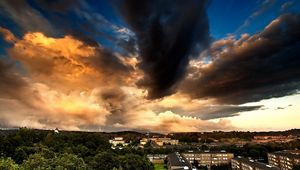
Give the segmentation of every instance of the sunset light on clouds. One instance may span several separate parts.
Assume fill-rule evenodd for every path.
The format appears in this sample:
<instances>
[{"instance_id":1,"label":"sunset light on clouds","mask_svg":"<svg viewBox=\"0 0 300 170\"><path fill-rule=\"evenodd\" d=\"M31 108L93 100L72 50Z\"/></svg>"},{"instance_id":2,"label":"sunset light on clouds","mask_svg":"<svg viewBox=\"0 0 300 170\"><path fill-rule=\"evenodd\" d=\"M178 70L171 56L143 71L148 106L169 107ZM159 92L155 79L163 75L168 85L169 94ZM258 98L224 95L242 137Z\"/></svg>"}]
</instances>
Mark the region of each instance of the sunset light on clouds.
<instances>
[{"instance_id":1,"label":"sunset light on clouds","mask_svg":"<svg viewBox=\"0 0 300 170\"><path fill-rule=\"evenodd\" d=\"M265 1L251 2L248 9L241 14L245 17L230 21L230 8L240 8L241 4L225 5L223 21L233 22L222 29L216 23L222 13L212 14L225 2L217 3L213 1L172 1L144 2L127 0L106 2L84 1L60 1L56 3L49 1L15 1L5 0L0 2L0 33L1 37L0 66L0 127L25 127L44 129L54 129L96 131L115 131L128 130L166 132L179 132L228 130L283 130L293 128L300 128L300 93L300 28L300 3L293 0L294 6L282 13L281 6L288 1L274 1L270 9L260 10Z\"/></svg>"}]
</instances>

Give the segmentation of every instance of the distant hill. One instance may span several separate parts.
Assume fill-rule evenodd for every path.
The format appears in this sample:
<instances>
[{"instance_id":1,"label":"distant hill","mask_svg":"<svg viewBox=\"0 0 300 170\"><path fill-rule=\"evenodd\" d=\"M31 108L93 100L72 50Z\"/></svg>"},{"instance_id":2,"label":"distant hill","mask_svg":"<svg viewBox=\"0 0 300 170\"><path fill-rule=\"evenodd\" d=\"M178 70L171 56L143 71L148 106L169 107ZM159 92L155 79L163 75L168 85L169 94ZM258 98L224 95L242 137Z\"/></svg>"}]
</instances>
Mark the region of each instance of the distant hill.
<instances>
[{"instance_id":1,"label":"distant hill","mask_svg":"<svg viewBox=\"0 0 300 170\"><path fill-rule=\"evenodd\" d=\"M198 138L211 138L215 139L226 138L233 138L250 139L257 135L282 135L286 136L289 135L293 135L300 136L300 129L289 129L291 130L281 131L267 131L259 132L239 131L235 131L225 132L221 131L205 132L186 132L170 133L166 135L158 133L146 132L129 131L107 132L98 132L76 131L68 131L60 130L60 133L81 133L86 133L97 134L105 136L109 138L120 136L124 137L126 139L147 137L150 136L150 137L154 136L159 137L165 137L165 136L177 139L181 139L185 138L191 140L198 140ZM1 128L0 131L0 136L4 136L14 134L19 131L19 128ZM31 130L38 131L54 131L52 130L47 130L33 129Z\"/></svg>"}]
</instances>

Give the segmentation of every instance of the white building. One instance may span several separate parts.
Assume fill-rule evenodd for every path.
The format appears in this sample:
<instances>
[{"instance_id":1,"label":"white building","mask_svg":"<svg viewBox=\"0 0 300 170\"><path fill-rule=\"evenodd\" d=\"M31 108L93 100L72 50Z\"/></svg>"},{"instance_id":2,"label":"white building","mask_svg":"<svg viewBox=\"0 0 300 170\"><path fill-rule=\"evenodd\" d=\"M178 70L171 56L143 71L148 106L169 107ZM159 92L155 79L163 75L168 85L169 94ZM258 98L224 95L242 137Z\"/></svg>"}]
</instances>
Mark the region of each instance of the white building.
<instances>
[{"instance_id":1,"label":"white building","mask_svg":"<svg viewBox=\"0 0 300 170\"><path fill-rule=\"evenodd\" d=\"M113 148L114 147L121 145L122 146L126 146L129 144L127 143L126 143L124 139L122 138L124 137L116 137L113 139L109 140L109 143L111 143Z\"/></svg>"}]
</instances>

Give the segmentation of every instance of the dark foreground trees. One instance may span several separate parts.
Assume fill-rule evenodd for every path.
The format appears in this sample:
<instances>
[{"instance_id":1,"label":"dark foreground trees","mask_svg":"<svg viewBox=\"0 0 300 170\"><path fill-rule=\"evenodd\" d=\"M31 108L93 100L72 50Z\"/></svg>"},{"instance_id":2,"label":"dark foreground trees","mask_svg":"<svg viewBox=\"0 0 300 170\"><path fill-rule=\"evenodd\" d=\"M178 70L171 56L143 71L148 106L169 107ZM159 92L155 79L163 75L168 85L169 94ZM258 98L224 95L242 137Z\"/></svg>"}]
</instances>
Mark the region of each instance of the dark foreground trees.
<instances>
[{"instance_id":1,"label":"dark foreground trees","mask_svg":"<svg viewBox=\"0 0 300 170\"><path fill-rule=\"evenodd\" d=\"M154 169L153 166L146 157L144 153L136 150L129 147L122 150L112 150L106 136L100 133L67 132L55 133L52 131L32 130L32 129L23 128L13 134L0 136L0 170L25 170L29 169L38 170L53 170L51 169L60 170L90 170L94 169L109 170L113 169L118 170L118 169L127 170L135 169L139 170L150 170Z\"/></svg>"}]
</instances>

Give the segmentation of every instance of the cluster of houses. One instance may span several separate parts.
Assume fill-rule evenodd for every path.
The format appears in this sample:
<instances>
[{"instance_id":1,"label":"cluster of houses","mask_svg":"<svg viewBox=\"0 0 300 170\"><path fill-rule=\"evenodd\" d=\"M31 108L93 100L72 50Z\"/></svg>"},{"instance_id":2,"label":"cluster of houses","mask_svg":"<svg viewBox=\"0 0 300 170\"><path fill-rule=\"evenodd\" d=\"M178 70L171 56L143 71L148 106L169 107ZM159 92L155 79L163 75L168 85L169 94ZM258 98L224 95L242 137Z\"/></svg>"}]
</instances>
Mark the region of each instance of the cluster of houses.
<instances>
[{"instance_id":1,"label":"cluster of houses","mask_svg":"<svg viewBox=\"0 0 300 170\"><path fill-rule=\"evenodd\" d=\"M151 138L142 138L140 141L140 145L143 146L148 143L150 142L152 144L157 146L172 145L177 145L179 144L179 140L169 138L165 137L161 138L157 137L153 137Z\"/></svg>"},{"instance_id":2,"label":"cluster of houses","mask_svg":"<svg viewBox=\"0 0 300 170\"><path fill-rule=\"evenodd\" d=\"M298 150L284 150L286 151L281 151L270 153L268 153L268 164L266 164L259 162L246 158L238 157L231 160L231 166L233 170L287 170L300 169L300 151Z\"/></svg>"},{"instance_id":3,"label":"cluster of houses","mask_svg":"<svg viewBox=\"0 0 300 170\"><path fill-rule=\"evenodd\" d=\"M163 163L167 162L167 166L169 170L196 170L197 168L191 165L197 165L197 167L206 167L207 169L211 169L211 167L225 166L230 167L234 170L292 170L296 168L294 167L300 166L300 150L293 150L283 151L268 153L268 164L256 161L249 158L239 157L234 157L235 154L224 151L213 151L207 150L205 151L189 151L180 153L178 152L172 153L167 155L163 154L151 154L147 155L149 160L154 163ZM147 144L151 144L152 147L161 147L167 145L178 145L179 141L178 140L165 137L152 137L150 138L142 138L138 146L142 147ZM292 136L287 138L280 136L255 136L252 142L258 143L275 142L285 142L296 139ZM121 149L129 144L121 137L116 137L108 141L112 144L113 149L117 148Z\"/></svg>"},{"instance_id":4,"label":"cluster of houses","mask_svg":"<svg viewBox=\"0 0 300 170\"><path fill-rule=\"evenodd\" d=\"M300 154L300 150L290 150L288 151L281 151L270 153L268 153L268 161L271 166L275 166L281 168L279 169L289 170L294 168L296 170L295 165L297 165L299 166L298 169L300 169Z\"/></svg>"},{"instance_id":5,"label":"cluster of houses","mask_svg":"<svg viewBox=\"0 0 300 170\"><path fill-rule=\"evenodd\" d=\"M284 143L299 139L300 139L298 136L291 135L287 136L279 135L272 136L268 135L270 136L254 136L252 142L255 143L266 143L273 142L280 143Z\"/></svg>"},{"instance_id":6,"label":"cluster of houses","mask_svg":"<svg viewBox=\"0 0 300 170\"><path fill-rule=\"evenodd\" d=\"M179 141L178 140L165 137L162 138L158 137L153 137L151 138L142 138L140 141L139 147L142 147L148 143L149 143L153 146L162 147L160 146L169 145L178 145ZM126 146L130 143L126 143L126 142L123 137L116 137L113 139L109 140L109 143L111 143L113 149L117 148L122 149L122 147Z\"/></svg>"},{"instance_id":7,"label":"cluster of houses","mask_svg":"<svg viewBox=\"0 0 300 170\"><path fill-rule=\"evenodd\" d=\"M214 139L213 140L213 141L209 143L204 143L209 147L215 147L229 145L235 145L238 147L243 147L245 144L250 143L262 144L267 143L285 143L290 142L295 140L300 139L300 137L299 136L291 135L286 136L282 135L260 135L256 136L253 136L253 139L249 140L239 140L239 139L228 141L221 141ZM198 138L199 141L201 141L201 138Z\"/></svg>"},{"instance_id":8,"label":"cluster of houses","mask_svg":"<svg viewBox=\"0 0 300 170\"><path fill-rule=\"evenodd\" d=\"M167 158L167 166L169 170L179 170L183 169L190 170L194 170L198 169L194 166L191 165L197 165L197 167L207 167L209 170L212 166L216 166L229 165L231 160L231 159L235 158L234 157L233 153L229 153L225 151L211 151L207 150L205 151L191 151L180 153L173 153L168 155ZM180 160L182 161L177 161Z\"/></svg>"},{"instance_id":9,"label":"cluster of houses","mask_svg":"<svg viewBox=\"0 0 300 170\"><path fill-rule=\"evenodd\" d=\"M117 149L115 148L122 149L123 149L123 147L128 145L130 143L126 143L124 139L122 138L124 137L116 137L113 139L109 140L109 142L112 146L111 145L112 149Z\"/></svg>"},{"instance_id":10,"label":"cluster of houses","mask_svg":"<svg viewBox=\"0 0 300 170\"><path fill-rule=\"evenodd\" d=\"M210 170L212 167L227 166L234 170L290 170L297 169L297 166L300 167L300 151L296 150L278 151L279 152L268 153L268 164L267 164L253 160L250 158L246 158L238 156L239 157L234 157L235 154L224 151L212 151L206 150L208 151L190 151L181 153L177 152L166 155L158 154L154 154L148 155L149 160L154 163L163 163L166 159L167 163L168 170L197 170L197 168L192 165L197 165L197 167L205 167Z\"/></svg>"},{"instance_id":11,"label":"cluster of houses","mask_svg":"<svg viewBox=\"0 0 300 170\"><path fill-rule=\"evenodd\" d=\"M221 142L218 140L213 140L215 141L208 143L204 143L209 147L214 147L234 144L238 147L243 147L245 144L250 143L267 143L271 142L282 143L289 142L295 140L300 139L298 136L288 135L290 136L276 135L272 136L268 135L270 136L254 136L252 140L250 141L239 140L235 141L227 142ZM166 137L150 137L146 138L143 138L140 140L139 147L142 147L148 143L149 143L154 147L160 147L166 145L177 145L179 144L179 140ZM126 146L128 145L123 138L124 137L116 137L113 139L109 140L109 141L115 149L118 146ZM202 138L197 139L200 141L201 139Z\"/></svg>"}]
</instances>

